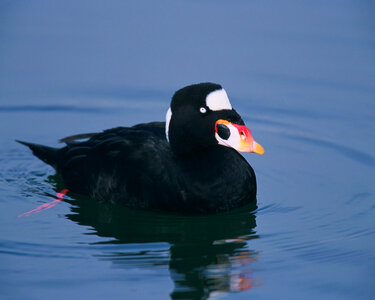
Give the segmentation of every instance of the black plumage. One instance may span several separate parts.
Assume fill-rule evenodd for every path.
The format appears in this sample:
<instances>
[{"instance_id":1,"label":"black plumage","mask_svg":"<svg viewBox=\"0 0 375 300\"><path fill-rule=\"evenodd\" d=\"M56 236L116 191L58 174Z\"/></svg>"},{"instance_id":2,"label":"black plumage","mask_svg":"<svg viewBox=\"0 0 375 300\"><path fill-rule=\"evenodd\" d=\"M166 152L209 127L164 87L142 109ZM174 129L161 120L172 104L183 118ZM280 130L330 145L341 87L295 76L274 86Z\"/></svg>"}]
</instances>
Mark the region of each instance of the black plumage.
<instances>
[{"instance_id":1,"label":"black plumage","mask_svg":"<svg viewBox=\"0 0 375 300\"><path fill-rule=\"evenodd\" d=\"M186 213L216 213L230 210L256 201L256 180L254 171L245 159L234 149L220 145L215 137L215 122L219 119L224 119L237 124L244 124L239 115L232 109L211 111L205 105L206 95L222 88L218 84L204 83L186 87L176 92L172 99L171 108L172 116L169 125L169 142L166 137L166 122L155 122L127 127L118 127L101 132L80 135L64 138L66 146L59 149L24 142L20 142L28 146L38 158L53 166L61 176L67 188L75 192L87 195L98 200L123 204L129 208L162 210ZM204 114L198 110L202 107L208 109ZM77 139L89 138L83 142Z\"/></svg>"}]
</instances>

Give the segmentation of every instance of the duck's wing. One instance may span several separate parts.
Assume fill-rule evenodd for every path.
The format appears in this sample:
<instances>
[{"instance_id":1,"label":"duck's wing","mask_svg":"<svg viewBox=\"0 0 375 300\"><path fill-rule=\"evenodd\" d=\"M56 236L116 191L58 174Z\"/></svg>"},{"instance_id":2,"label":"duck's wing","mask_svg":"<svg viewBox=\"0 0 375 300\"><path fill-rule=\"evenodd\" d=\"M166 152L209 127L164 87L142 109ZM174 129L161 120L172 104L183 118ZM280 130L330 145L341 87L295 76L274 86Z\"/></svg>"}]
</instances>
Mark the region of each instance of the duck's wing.
<instances>
[{"instance_id":1,"label":"duck's wing","mask_svg":"<svg viewBox=\"0 0 375 300\"><path fill-rule=\"evenodd\" d=\"M159 161L164 161L166 156L170 155L168 145L165 137L164 124L154 123L140 124L133 127L118 127L106 130L100 133L94 134L87 140L79 141L73 141L82 137L89 137L90 134L73 136L67 143L60 158L59 163L58 172L61 174L66 185L70 190L108 201L113 201L108 199L122 198L129 194L133 195L131 191L134 189L135 195L138 191L134 186L143 186L144 182L150 182L149 177L156 178L160 178L164 169L164 165ZM124 192L124 196L120 194ZM120 200L112 200L115 202Z\"/></svg>"}]
</instances>

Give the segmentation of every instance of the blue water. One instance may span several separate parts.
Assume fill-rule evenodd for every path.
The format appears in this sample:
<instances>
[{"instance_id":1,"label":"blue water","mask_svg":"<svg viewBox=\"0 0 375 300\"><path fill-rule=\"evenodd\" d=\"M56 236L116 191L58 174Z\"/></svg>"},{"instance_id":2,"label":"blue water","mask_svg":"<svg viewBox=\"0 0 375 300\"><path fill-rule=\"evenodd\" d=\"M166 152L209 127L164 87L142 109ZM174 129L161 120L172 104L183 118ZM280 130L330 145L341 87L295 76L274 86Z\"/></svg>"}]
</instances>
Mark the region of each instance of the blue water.
<instances>
[{"instance_id":1,"label":"blue water","mask_svg":"<svg viewBox=\"0 0 375 300\"><path fill-rule=\"evenodd\" d=\"M4 1L0 1L0 299L104 299L372 299L375 292L375 32L374 4L370 1L171 1ZM174 91L188 84L203 81L219 82L226 89L232 104L241 115L256 139L266 150L266 155L243 154L256 171L258 182L258 209L250 207L218 216L196 217L135 211L71 194L51 209L22 218L16 216L54 200L63 185L52 169L38 160L24 147L13 141L18 139L56 146L59 138L69 135L163 119Z\"/></svg>"}]
</instances>

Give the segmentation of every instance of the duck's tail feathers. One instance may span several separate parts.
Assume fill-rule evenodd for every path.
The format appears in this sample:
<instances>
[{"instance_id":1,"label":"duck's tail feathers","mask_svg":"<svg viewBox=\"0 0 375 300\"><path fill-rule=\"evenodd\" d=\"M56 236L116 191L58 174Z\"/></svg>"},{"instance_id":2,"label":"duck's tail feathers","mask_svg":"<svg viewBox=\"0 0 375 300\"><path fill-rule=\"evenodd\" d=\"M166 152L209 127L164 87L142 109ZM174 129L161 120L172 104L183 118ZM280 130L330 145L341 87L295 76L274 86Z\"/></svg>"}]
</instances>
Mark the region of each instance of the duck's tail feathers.
<instances>
[{"instance_id":1,"label":"duck's tail feathers","mask_svg":"<svg viewBox=\"0 0 375 300\"><path fill-rule=\"evenodd\" d=\"M50 147L38 144L31 143L18 140L16 140L17 142L26 146L30 148L35 156L39 158L39 159L57 169L60 155L59 156L59 151L60 149Z\"/></svg>"}]
</instances>

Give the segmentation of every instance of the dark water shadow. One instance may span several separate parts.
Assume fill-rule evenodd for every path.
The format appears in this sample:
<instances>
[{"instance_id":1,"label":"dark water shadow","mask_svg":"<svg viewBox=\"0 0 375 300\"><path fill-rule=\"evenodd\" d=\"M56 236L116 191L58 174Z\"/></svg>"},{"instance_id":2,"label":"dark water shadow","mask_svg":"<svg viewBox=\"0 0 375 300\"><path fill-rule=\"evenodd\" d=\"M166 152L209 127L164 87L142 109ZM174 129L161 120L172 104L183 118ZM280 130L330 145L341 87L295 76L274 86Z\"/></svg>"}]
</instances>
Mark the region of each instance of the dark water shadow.
<instances>
[{"instance_id":1,"label":"dark water shadow","mask_svg":"<svg viewBox=\"0 0 375 300\"><path fill-rule=\"evenodd\" d=\"M170 276L174 284L174 288L170 295L172 299L207 299L213 295L231 292L238 292L248 290L260 283L253 275L252 263L257 260L258 253L248 248L249 240L258 238L255 231L256 223L255 214L250 212L257 208L255 204L224 214L208 216L201 216L179 215L155 212L131 210L121 206L104 203L75 194L69 194L73 200L66 200L72 205L70 214L65 216L80 225L92 227L91 234L111 239L94 244L102 246L124 244L129 245L129 251L124 251L124 246L118 251L109 252L107 250L101 255L97 255L98 259L110 261L118 268L129 269L133 266L150 268L162 265L168 266ZM48 180L54 182L59 181L57 191L61 188L61 183L56 176L50 176ZM167 243L161 247L159 243Z\"/></svg>"}]
</instances>

